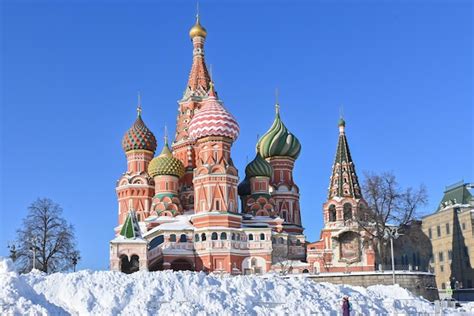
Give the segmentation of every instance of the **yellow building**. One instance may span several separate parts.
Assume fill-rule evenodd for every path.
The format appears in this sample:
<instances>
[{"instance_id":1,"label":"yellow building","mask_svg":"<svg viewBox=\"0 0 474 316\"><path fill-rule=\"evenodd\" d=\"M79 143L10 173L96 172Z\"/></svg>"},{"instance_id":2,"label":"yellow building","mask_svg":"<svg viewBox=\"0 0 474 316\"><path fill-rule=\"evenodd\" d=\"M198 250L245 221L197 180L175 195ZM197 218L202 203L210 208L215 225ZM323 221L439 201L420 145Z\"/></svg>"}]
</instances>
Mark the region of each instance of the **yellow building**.
<instances>
[{"instance_id":1,"label":"yellow building","mask_svg":"<svg viewBox=\"0 0 474 316\"><path fill-rule=\"evenodd\" d=\"M423 231L431 241L432 249L432 255L430 259L430 265L436 276L436 282L440 293L445 293L447 288L473 288L474 280L474 198L470 191L474 188L474 184L467 184L462 181L447 187L446 188L444 195L436 212L423 218L422 225Z\"/></svg>"}]
</instances>

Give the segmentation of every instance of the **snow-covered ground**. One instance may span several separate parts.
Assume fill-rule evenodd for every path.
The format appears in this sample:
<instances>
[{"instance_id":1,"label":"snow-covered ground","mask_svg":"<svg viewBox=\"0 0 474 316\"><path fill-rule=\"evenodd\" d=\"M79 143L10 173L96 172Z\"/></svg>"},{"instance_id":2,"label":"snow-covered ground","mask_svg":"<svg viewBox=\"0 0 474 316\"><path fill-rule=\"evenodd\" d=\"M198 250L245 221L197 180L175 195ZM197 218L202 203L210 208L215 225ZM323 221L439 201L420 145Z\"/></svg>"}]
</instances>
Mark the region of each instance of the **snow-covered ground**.
<instances>
[{"instance_id":1,"label":"snow-covered ground","mask_svg":"<svg viewBox=\"0 0 474 316\"><path fill-rule=\"evenodd\" d=\"M301 277L281 278L273 275L232 277L190 272L140 272L129 275L116 272L86 270L73 273L58 273L47 275L37 271L23 275L17 275L10 260L0 258L0 315L60 315L64 314L81 315L210 315L308 315L312 314L339 315L342 296L349 295L352 304L354 315L413 315L419 313L434 313L434 306L429 302L412 294L406 290L397 286L372 286L367 288L320 283ZM449 314L464 313L460 310L449 310Z\"/></svg>"}]
</instances>

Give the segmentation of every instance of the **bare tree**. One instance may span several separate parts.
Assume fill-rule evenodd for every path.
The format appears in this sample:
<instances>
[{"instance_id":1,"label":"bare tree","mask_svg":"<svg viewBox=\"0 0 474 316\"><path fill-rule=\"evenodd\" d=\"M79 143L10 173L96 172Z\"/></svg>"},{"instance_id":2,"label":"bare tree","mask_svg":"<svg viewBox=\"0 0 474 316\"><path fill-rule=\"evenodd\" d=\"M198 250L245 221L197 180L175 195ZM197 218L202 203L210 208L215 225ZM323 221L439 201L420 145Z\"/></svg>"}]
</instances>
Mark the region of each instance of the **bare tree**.
<instances>
[{"instance_id":1,"label":"bare tree","mask_svg":"<svg viewBox=\"0 0 474 316\"><path fill-rule=\"evenodd\" d=\"M427 204L427 196L426 189L422 184L416 190L410 187L406 188L401 188L398 183L394 174L390 172L385 172L380 174L370 173L365 173L365 180L362 187L365 199L368 204L369 208L358 217L358 221L371 236L377 246L377 257L379 263L385 262L386 257L385 248L387 242L384 238L385 231L391 227L403 227L407 225L416 218L419 208Z\"/></svg>"},{"instance_id":2,"label":"bare tree","mask_svg":"<svg viewBox=\"0 0 474 316\"><path fill-rule=\"evenodd\" d=\"M80 258L79 253L76 248L73 226L67 223L62 216L62 208L58 204L47 198L38 199L30 205L28 215L24 218L22 227L17 230L17 249L16 247L18 265L21 272L26 272L35 268L47 273L67 270L74 266L74 261L70 258Z\"/></svg>"},{"instance_id":3,"label":"bare tree","mask_svg":"<svg viewBox=\"0 0 474 316\"><path fill-rule=\"evenodd\" d=\"M291 273L291 272L293 268L293 262L289 257L289 248L287 243L283 244L275 244L273 245L272 256L272 262L275 266L276 264L280 270L280 274L287 275L285 274Z\"/></svg>"}]
</instances>

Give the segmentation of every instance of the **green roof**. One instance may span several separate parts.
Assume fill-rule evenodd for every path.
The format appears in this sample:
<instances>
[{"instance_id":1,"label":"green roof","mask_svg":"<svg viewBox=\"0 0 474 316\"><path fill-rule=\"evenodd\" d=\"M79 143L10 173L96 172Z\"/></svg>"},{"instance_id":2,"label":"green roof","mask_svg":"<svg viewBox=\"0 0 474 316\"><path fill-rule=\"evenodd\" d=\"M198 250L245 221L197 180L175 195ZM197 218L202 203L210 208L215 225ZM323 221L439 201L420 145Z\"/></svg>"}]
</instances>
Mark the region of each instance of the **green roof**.
<instances>
[{"instance_id":1,"label":"green roof","mask_svg":"<svg viewBox=\"0 0 474 316\"><path fill-rule=\"evenodd\" d=\"M140 231L136 216L134 211L129 211L129 212L125 221L121 228L120 235L128 239L133 239L139 237L140 237Z\"/></svg>"},{"instance_id":2,"label":"green roof","mask_svg":"<svg viewBox=\"0 0 474 316\"><path fill-rule=\"evenodd\" d=\"M469 190L469 184L468 184L461 181L453 185L446 187L443 197L439 205L438 210L440 210L449 205L456 204L469 204L473 200L473 196Z\"/></svg>"}]
</instances>

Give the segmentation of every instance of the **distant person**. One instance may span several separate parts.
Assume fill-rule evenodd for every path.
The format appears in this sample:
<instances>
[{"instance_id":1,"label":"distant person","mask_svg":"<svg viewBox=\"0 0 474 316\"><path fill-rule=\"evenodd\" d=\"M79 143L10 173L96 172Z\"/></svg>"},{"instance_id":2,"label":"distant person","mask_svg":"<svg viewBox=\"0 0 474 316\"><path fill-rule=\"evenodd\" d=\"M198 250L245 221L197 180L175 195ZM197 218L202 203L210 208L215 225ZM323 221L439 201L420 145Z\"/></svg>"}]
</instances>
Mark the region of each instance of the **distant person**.
<instances>
[{"instance_id":1,"label":"distant person","mask_svg":"<svg viewBox=\"0 0 474 316\"><path fill-rule=\"evenodd\" d=\"M348 296L344 296L343 298L342 309L342 315L345 316L350 316L351 306Z\"/></svg>"}]
</instances>

